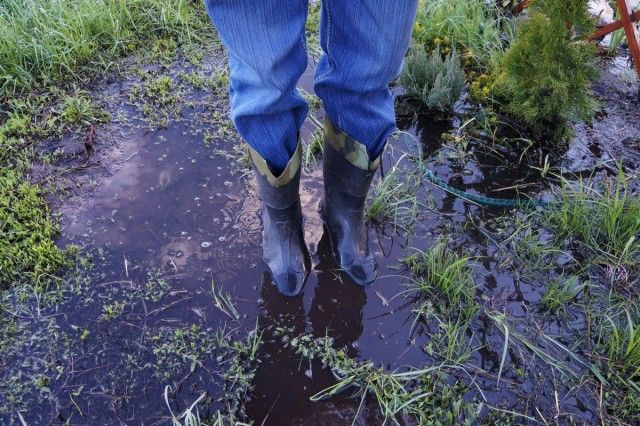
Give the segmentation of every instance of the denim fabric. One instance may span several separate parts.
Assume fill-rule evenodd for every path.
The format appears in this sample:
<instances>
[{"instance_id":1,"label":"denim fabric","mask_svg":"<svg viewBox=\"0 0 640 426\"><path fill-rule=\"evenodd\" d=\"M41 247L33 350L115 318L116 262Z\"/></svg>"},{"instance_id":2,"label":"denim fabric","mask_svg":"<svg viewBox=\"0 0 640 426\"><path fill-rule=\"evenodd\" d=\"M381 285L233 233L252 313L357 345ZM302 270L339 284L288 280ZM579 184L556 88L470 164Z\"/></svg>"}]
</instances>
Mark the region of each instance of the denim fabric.
<instances>
[{"instance_id":1,"label":"denim fabric","mask_svg":"<svg viewBox=\"0 0 640 426\"><path fill-rule=\"evenodd\" d=\"M296 149L298 131L308 112L308 106L295 87L308 62L304 28L308 7L307 0L205 0L208 12L228 53L230 70L230 95L233 121L240 134L267 162L276 174L283 170ZM348 135L366 146L373 159L381 152L388 137L395 130L395 119L392 99L388 85L398 74L409 43L418 0L322 0L321 29L321 45L324 52L316 71L315 92L322 99L327 116Z\"/></svg>"}]
</instances>

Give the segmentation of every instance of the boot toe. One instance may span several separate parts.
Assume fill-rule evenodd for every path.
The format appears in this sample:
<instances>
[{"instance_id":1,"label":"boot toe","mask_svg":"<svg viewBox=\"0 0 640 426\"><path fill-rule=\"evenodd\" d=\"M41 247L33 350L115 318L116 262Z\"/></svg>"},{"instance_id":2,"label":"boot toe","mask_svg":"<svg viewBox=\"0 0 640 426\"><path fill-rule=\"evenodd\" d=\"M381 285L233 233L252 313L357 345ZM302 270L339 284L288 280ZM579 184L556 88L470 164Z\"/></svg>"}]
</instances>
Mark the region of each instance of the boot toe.
<instances>
[{"instance_id":1,"label":"boot toe","mask_svg":"<svg viewBox=\"0 0 640 426\"><path fill-rule=\"evenodd\" d=\"M342 268L351 278L357 285L366 286L372 283L378 276L378 267L374 257L367 257L360 261L356 261L348 265L342 266Z\"/></svg>"},{"instance_id":2,"label":"boot toe","mask_svg":"<svg viewBox=\"0 0 640 426\"><path fill-rule=\"evenodd\" d=\"M289 297L294 297L301 293L307 277L307 273L304 271L299 271L289 268L289 269L280 273L273 273L273 279L280 293Z\"/></svg>"}]
</instances>

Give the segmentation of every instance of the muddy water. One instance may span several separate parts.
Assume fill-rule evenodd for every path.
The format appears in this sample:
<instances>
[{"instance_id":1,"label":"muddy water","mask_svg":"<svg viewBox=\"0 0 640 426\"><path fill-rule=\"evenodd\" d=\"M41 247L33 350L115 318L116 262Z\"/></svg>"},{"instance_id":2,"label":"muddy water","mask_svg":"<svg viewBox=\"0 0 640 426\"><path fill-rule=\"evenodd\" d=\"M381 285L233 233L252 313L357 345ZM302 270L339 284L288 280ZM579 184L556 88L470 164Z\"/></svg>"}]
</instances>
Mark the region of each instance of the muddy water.
<instances>
[{"instance_id":1,"label":"muddy water","mask_svg":"<svg viewBox=\"0 0 640 426\"><path fill-rule=\"evenodd\" d=\"M317 364L302 364L273 337L273 327L284 325L320 336L328 334L353 357L372 360L392 371L433 363L422 348L428 341L424 328L410 329L415 315L411 301L397 296L407 281L397 266L410 247L425 249L442 233L450 234L456 247L480 259L473 266L479 299L508 311L517 320L526 320L529 307L539 301L541 290L539 283L528 283L501 266L495 245L481 234L475 224L510 212L479 207L425 184L417 196L424 205L413 234L394 234L381 224L372 231L372 247L380 264L381 278L365 289L356 286L338 271L316 208L322 195L320 164L303 175L301 195L305 220L305 238L312 254L313 270L302 295L288 300L278 294L260 257L260 204L249 174L235 159L220 155L239 142L236 134L206 142L205 132L225 126L221 118L211 119L211 112L228 110L225 97L191 89L183 96L196 103L160 129L145 129L143 117L127 97L131 81L115 81L100 93L111 99L112 116L120 118L100 129L97 150L80 180L97 183L90 191L81 190L59 205L63 229L60 245L79 244L95 257L86 288L55 308L59 329L72 335L77 328L91 331L71 354L63 351L56 361L63 371L49 387L54 397L39 400L23 417L32 423L152 424L167 423L169 413L163 394L165 386L171 386L170 404L175 413L181 411L206 391L213 402L199 413L204 416L219 406L215 401L222 395L221 366L211 353L192 365L189 359L164 357L165 363L158 362L162 340L197 325L196 338L184 340L199 346L205 337L230 319L213 304L211 281L231 294L241 315L234 328L252 329L257 323L265 329L252 395L246 404L248 415L258 424L351 424L358 402L344 397L313 404L308 397L333 383L331 375ZM463 190L499 197L538 192L541 179L534 169L505 152L471 146L472 155L461 156L453 146L443 144L441 134L462 124L461 117L441 122L427 115L400 118L397 126L415 136L415 145L398 143L385 153L385 170L406 152L421 149L430 167L445 181ZM531 402L552 413L556 396L546 381L535 380L536 373L548 372L548 367L534 362L522 366L520 354L510 352L509 361L530 373L523 379L509 376L499 388L495 380L503 344L502 335L490 324L479 322L471 331L484 347L474 352L467 364L485 372L474 377L487 403L518 411ZM586 408L595 406L586 394L570 392L559 384L563 410L590 423L596 414ZM151 270L167 281L156 297L138 296ZM105 320L105 305L126 301L122 312ZM366 410L359 420L362 424L379 424L374 411ZM300 83L310 92L311 67ZM308 140L314 126L306 122L302 135ZM468 396L480 399L480 391Z\"/></svg>"}]
</instances>

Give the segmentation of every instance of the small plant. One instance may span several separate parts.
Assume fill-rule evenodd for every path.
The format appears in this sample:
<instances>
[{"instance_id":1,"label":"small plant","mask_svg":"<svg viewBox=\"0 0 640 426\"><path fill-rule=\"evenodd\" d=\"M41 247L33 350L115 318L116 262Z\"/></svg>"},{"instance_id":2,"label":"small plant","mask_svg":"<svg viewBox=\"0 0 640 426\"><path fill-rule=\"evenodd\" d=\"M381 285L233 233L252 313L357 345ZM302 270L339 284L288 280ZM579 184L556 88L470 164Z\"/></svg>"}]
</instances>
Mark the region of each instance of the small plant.
<instances>
[{"instance_id":1,"label":"small plant","mask_svg":"<svg viewBox=\"0 0 640 426\"><path fill-rule=\"evenodd\" d=\"M303 146L302 163L305 170L308 171L312 169L316 164L316 156L322 151L324 142L324 134L322 128L318 127L311 136L311 140Z\"/></svg>"},{"instance_id":2,"label":"small plant","mask_svg":"<svg viewBox=\"0 0 640 426\"><path fill-rule=\"evenodd\" d=\"M549 137L556 141L565 141L571 134L570 123L589 120L593 115L595 104L589 85L597 74L594 64L595 48L584 40L593 26L587 11L587 2L580 0L533 0L529 12L529 17L518 22L515 39L492 72L494 79L493 92L502 103L503 110L524 123L536 138ZM576 31L581 35L574 37Z\"/></svg>"},{"instance_id":3,"label":"small plant","mask_svg":"<svg viewBox=\"0 0 640 426\"><path fill-rule=\"evenodd\" d=\"M404 68L400 77L400 84L405 88L408 97L421 101L428 108L444 112L452 109L455 102L460 96L465 80L465 74L461 67L460 60L455 49L445 56L443 61L439 47L429 55L423 47L413 46L406 58Z\"/></svg>"},{"instance_id":4,"label":"small plant","mask_svg":"<svg viewBox=\"0 0 640 426\"><path fill-rule=\"evenodd\" d=\"M173 82L170 76L164 75L151 80L146 81L144 85L146 94L161 106L175 103L178 100L172 92Z\"/></svg>"},{"instance_id":5,"label":"small plant","mask_svg":"<svg viewBox=\"0 0 640 426\"><path fill-rule=\"evenodd\" d=\"M88 93L81 92L73 96L68 96L64 98L59 115L58 120L62 126L68 126L77 125L84 126L99 123L104 123L110 119L110 115L104 111L91 100Z\"/></svg>"},{"instance_id":6,"label":"small plant","mask_svg":"<svg viewBox=\"0 0 640 426\"><path fill-rule=\"evenodd\" d=\"M607 316L606 318L610 325L607 329L608 339L606 339L606 352L608 356L628 379L632 380L640 378L640 321L636 318L626 309L623 314L618 315L614 318Z\"/></svg>"},{"instance_id":7,"label":"small plant","mask_svg":"<svg viewBox=\"0 0 640 426\"><path fill-rule=\"evenodd\" d=\"M640 197L629 194L625 176L621 171L615 181L609 180L604 181L599 189L581 181L574 185L564 181L559 190L558 199L554 206L546 211L545 219L550 228L555 230L557 238L561 240L569 238L580 243L583 248L595 255L595 262L619 267L620 266L635 269L640 261Z\"/></svg>"},{"instance_id":8,"label":"small plant","mask_svg":"<svg viewBox=\"0 0 640 426\"><path fill-rule=\"evenodd\" d=\"M462 257L448 249L446 238L439 238L429 251L417 251L401 260L403 264L407 266L414 276L410 285L410 290L415 291L418 298L421 302L413 311L416 316L416 320L421 319L427 322L433 320L437 323L437 329L424 349L429 355L438 354L446 359L462 363L468 358L471 344L471 340L467 334L471 322L478 312L480 308L475 299L475 286L471 270L468 265L470 258Z\"/></svg>"},{"instance_id":9,"label":"small plant","mask_svg":"<svg viewBox=\"0 0 640 426\"><path fill-rule=\"evenodd\" d=\"M474 301L475 295L475 284L468 264L470 258L460 256L448 249L446 238L439 238L429 251L417 251L413 254L401 260L416 277L413 286L428 297L437 296L444 298L445 309L456 309Z\"/></svg>"},{"instance_id":10,"label":"small plant","mask_svg":"<svg viewBox=\"0 0 640 426\"><path fill-rule=\"evenodd\" d=\"M569 304L583 291L587 284L580 282L579 277L575 276L568 277L560 276L551 280L547 289L543 295L541 301L541 309L548 311L556 311L562 309Z\"/></svg>"},{"instance_id":11,"label":"small plant","mask_svg":"<svg viewBox=\"0 0 640 426\"><path fill-rule=\"evenodd\" d=\"M0 240L0 284L7 286L19 281L38 283L54 274L63 267L69 264L71 250L64 251L58 248L53 241L58 234L59 228L50 215L47 205L39 188L22 180L21 173L13 169L0 167L0 232L2 236Z\"/></svg>"},{"instance_id":12,"label":"small plant","mask_svg":"<svg viewBox=\"0 0 640 426\"><path fill-rule=\"evenodd\" d=\"M348 357L345 351L333 348L333 339L327 336L317 338L308 334L290 336L284 327L276 328L276 335L281 336L284 347L289 347L305 360L310 361L315 359L320 360L325 368L330 368L338 380L337 383L310 397L313 402L321 401L352 389L352 397L360 399L358 411L354 414L354 423L358 418L366 397L372 396L377 403L379 410L386 420L399 425L398 419L408 415L420 424L433 424L446 425L471 424L478 414L479 405L464 399L469 388L457 380L452 384L446 379L450 376L445 370L451 366L439 365L401 372L389 372L366 361L359 361Z\"/></svg>"},{"instance_id":13,"label":"small plant","mask_svg":"<svg viewBox=\"0 0 640 426\"><path fill-rule=\"evenodd\" d=\"M505 40L510 38L510 26L495 3L482 0L428 0L420 2L413 33L414 40L424 47L441 49L442 53L446 53L453 48L457 49L463 58L465 67L469 67L482 70L486 68L494 55L502 51Z\"/></svg>"},{"instance_id":14,"label":"small plant","mask_svg":"<svg viewBox=\"0 0 640 426\"><path fill-rule=\"evenodd\" d=\"M417 188L417 179L410 171L402 170L398 162L392 168L382 179L376 182L373 186L369 200L369 204L365 213L367 220L381 222L386 220L390 222L394 229L399 229L406 232L410 232L416 221L419 209L419 205L416 194Z\"/></svg>"}]
</instances>

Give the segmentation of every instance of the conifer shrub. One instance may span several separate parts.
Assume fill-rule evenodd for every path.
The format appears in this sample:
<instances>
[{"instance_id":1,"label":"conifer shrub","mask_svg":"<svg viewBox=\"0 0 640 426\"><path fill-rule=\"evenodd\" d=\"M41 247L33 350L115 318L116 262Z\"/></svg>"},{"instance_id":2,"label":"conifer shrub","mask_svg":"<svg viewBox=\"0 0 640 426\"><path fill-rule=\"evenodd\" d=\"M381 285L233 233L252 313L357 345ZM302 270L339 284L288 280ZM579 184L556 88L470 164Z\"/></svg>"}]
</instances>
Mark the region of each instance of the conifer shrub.
<instances>
[{"instance_id":1,"label":"conifer shrub","mask_svg":"<svg viewBox=\"0 0 640 426\"><path fill-rule=\"evenodd\" d=\"M413 46L405 59L404 67L400 79L400 83L405 89L408 97L422 102L427 108L445 112L451 110L455 102L460 96L465 80L465 76L457 51L453 50L443 58L439 49L435 49L429 54L421 46Z\"/></svg>"},{"instance_id":2,"label":"conifer shrub","mask_svg":"<svg viewBox=\"0 0 640 426\"><path fill-rule=\"evenodd\" d=\"M519 120L531 131L531 136L535 138L550 138L556 141L563 141L571 136L571 124L578 121L586 121L592 118L595 104L589 85L597 75L595 64L595 48L584 39L592 30L594 25L588 14L586 0L533 0L528 11L528 18L521 20L517 25L515 38L493 71L493 93L502 105L502 110Z\"/></svg>"}]
</instances>

